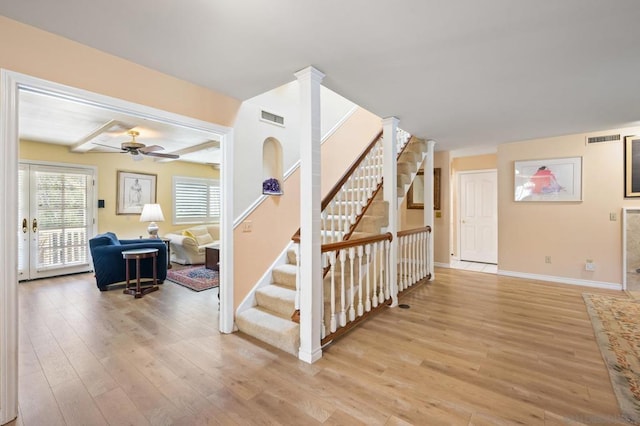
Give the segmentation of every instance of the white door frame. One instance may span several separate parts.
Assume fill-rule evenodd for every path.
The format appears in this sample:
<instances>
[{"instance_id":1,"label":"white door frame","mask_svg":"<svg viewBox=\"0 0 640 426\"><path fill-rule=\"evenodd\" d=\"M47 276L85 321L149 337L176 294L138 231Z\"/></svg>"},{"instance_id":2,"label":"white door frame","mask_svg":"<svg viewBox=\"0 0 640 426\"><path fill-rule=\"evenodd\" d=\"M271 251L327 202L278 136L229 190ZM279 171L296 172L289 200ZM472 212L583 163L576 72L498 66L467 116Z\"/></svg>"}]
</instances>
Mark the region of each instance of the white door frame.
<instances>
[{"instance_id":1,"label":"white door frame","mask_svg":"<svg viewBox=\"0 0 640 426\"><path fill-rule=\"evenodd\" d=\"M36 78L0 68L0 152L1 156L0 188L4 195L0 216L0 256L4 265L0 272L0 424L6 423L17 417L18 373L18 311L17 282L17 208L18 196L17 192L19 95L21 88L57 95L64 98L80 100L89 104L160 122L168 123L216 134L220 137L222 154L221 167L221 236L220 307L219 327L221 332L228 333L233 331L233 201L232 193L233 181L233 129L196 119Z\"/></svg>"},{"instance_id":2,"label":"white door frame","mask_svg":"<svg viewBox=\"0 0 640 426\"><path fill-rule=\"evenodd\" d=\"M477 170L467 170L456 172L456 187L457 195L456 193L457 207L457 219L455 224L456 228L457 236L457 242L456 257L461 260L460 252L461 252L461 189L461 181L460 176L462 175L482 173L493 172L497 174L497 169L481 169ZM498 189L496 184L496 198Z\"/></svg>"}]
</instances>

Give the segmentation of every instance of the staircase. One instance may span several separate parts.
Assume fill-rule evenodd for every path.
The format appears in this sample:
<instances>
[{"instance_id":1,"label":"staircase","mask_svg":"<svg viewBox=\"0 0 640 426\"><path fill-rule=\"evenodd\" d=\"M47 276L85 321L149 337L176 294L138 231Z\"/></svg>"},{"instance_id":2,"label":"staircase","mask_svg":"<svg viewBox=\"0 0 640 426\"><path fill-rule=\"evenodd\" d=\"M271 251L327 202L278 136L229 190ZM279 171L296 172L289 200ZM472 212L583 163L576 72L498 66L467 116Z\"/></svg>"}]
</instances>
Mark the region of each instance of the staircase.
<instances>
[{"instance_id":1,"label":"staircase","mask_svg":"<svg viewBox=\"0 0 640 426\"><path fill-rule=\"evenodd\" d=\"M290 246L284 260L271 270L271 284L255 289L255 306L238 313L236 317L236 323L240 331L297 357L300 344L299 324L291 319L296 309L296 283L297 265L295 249ZM352 217L346 218L352 210L347 204L353 198L349 191L361 191L365 180L372 179L352 172L344 197L333 202L329 211L325 208L321 228L324 242L354 240L379 235L388 225L388 202L383 201L381 183L371 190L373 197L365 206L363 211ZM419 139L411 138L398 157L398 206L402 202L427 152L427 144ZM327 296L329 292L330 273L324 278L325 298L325 317L328 315ZM338 267L333 274L343 272ZM356 265L357 270L362 266Z\"/></svg>"}]
</instances>

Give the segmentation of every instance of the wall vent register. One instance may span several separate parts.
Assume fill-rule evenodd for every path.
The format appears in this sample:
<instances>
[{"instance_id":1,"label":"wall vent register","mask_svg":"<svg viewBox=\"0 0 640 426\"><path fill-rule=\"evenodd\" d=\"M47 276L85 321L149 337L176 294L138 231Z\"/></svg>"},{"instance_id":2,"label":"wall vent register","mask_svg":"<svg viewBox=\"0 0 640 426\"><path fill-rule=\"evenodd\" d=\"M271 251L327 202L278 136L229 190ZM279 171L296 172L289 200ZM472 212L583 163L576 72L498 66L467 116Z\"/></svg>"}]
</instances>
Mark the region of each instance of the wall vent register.
<instances>
[{"instance_id":1,"label":"wall vent register","mask_svg":"<svg viewBox=\"0 0 640 426\"><path fill-rule=\"evenodd\" d=\"M284 117L275 114L262 110L261 113L261 120L266 121L280 126L284 126Z\"/></svg>"}]
</instances>

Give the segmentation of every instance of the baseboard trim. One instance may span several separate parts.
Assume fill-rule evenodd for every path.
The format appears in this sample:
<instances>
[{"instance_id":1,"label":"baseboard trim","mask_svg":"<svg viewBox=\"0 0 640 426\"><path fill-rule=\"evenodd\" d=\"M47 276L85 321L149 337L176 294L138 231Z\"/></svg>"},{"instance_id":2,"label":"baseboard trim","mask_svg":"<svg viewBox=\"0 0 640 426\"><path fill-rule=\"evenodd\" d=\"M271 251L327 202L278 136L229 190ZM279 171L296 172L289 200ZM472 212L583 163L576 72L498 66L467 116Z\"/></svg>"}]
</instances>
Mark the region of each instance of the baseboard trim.
<instances>
[{"instance_id":1,"label":"baseboard trim","mask_svg":"<svg viewBox=\"0 0 640 426\"><path fill-rule=\"evenodd\" d=\"M447 268L451 268L451 265L448 263L434 262L434 266L436 267Z\"/></svg>"},{"instance_id":2,"label":"baseboard trim","mask_svg":"<svg viewBox=\"0 0 640 426\"><path fill-rule=\"evenodd\" d=\"M574 285L580 286L616 290L622 290L622 285L618 283L613 283L580 279L546 275L526 273L499 269L497 273L499 275L528 279Z\"/></svg>"}]
</instances>

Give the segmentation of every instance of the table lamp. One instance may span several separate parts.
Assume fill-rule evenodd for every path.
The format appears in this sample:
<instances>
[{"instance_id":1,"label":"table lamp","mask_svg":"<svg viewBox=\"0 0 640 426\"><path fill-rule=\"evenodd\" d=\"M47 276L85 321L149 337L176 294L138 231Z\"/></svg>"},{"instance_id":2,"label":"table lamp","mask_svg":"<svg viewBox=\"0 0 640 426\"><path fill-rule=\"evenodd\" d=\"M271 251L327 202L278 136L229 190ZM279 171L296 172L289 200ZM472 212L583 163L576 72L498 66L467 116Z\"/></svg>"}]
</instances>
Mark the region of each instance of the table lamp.
<instances>
[{"instance_id":1,"label":"table lamp","mask_svg":"<svg viewBox=\"0 0 640 426\"><path fill-rule=\"evenodd\" d=\"M141 222L150 222L147 229L149 234L149 238L155 239L159 238L157 234L159 228L156 222L164 221L164 217L161 208L160 204L144 204L140 219Z\"/></svg>"}]
</instances>

